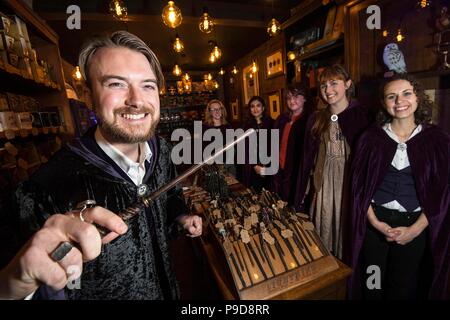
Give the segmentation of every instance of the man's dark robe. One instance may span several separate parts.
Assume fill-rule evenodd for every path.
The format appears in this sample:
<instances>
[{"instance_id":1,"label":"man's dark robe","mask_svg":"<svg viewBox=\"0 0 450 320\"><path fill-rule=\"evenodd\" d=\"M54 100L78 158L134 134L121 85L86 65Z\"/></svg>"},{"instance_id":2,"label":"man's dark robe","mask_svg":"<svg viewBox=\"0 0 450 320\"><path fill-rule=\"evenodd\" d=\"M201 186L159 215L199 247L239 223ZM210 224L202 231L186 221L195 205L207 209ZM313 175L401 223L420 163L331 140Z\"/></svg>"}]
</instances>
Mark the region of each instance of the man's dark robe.
<instances>
[{"instance_id":1,"label":"man's dark robe","mask_svg":"<svg viewBox=\"0 0 450 320\"><path fill-rule=\"evenodd\" d=\"M259 154L260 138L257 134L257 143L255 148L250 149L249 143L249 139L245 139L245 155L246 163L240 166L240 173L238 178L245 186L250 187L254 187L255 191L260 191L262 188L269 189L270 185L270 177L268 176L264 177L257 174L254 169L254 166L258 164L261 165L259 159ZM267 151L267 155L270 155L271 145L271 135L270 131L274 124L274 120L268 116L263 116L261 124L257 124L256 120L253 116L246 122L243 129L246 131L251 128L256 129L263 129L267 130L267 140L266 144L268 149ZM250 152L257 152L257 163L250 163Z\"/></svg>"},{"instance_id":2,"label":"man's dark robe","mask_svg":"<svg viewBox=\"0 0 450 320\"><path fill-rule=\"evenodd\" d=\"M407 141L407 152L413 175L420 205L429 222L427 243L432 257L432 280L428 298L437 299L448 298L448 290L450 254L450 215L449 211L450 199L450 136L436 126L430 125L424 125L421 132ZM371 201L375 193L382 182L394 157L397 147L397 143L387 135L385 131L378 126L374 125L364 133L359 141L355 152L352 170L352 205L352 253L351 266L355 270L349 282L349 296L356 299L360 294L361 282L361 274L359 258L367 227L367 212Z\"/></svg>"},{"instance_id":3,"label":"man's dark robe","mask_svg":"<svg viewBox=\"0 0 450 320\"><path fill-rule=\"evenodd\" d=\"M272 177L272 190L280 196L282 200L287 201L291 206L294 202L295 196L296 178L298 174L303 151L303 146L306 127L309 115L306 109L297 120L292 125L289 134L286 153L284 169L279 168L279 172ZM279 129L279 143L280 151L283 136L283 132L286 126L291 120L290 114L281 114L275 122L274 129Z\"/></svg>"},{"instance_id":4,"label":"man's dark robe","mask_svg":"<svg viewBox=\"0 0 450 320\"><path fill-rule=\"evenodd\" d=\"M301 166L296 183L296 191L294 205L297 211L303 212L308 211L305 207L305 201L307 188L310 176L314 168L319 150L320 142L320 138L316 137L312 134L312 128L315 122L317 112L309 118L304 137L303 156ZM369 115L369 110L361 105L356 101L352 100L347 108L338 115L338 122L341 130L348 144L352 150L358 138L371 122L371 119Z\"/></svg>"},{"instance_id":5,"label":"man's dark robe","mask_svg":"<svg viewBox=\"0 0 450 320\"><path fill-rule=\"evenodd\" d=\"M67 299L174 299L179 297L178 287L171 265L169 254L169 233L177 216L187 212L180 188L177 187L162 195L149 207L128 223L129 227L128 232L102 247L102 254L94 260L85 264L81 280L81 289L64 290ZM95 127L89 130L86 135L61 149L27 181L18 188L16 195L22 235L26 239L43 225L49 216L56 213L64 213L75 209L77 203L89 199L95 200L97 204L114 212L120 212L138 200L137 187L127 175L100 149L94 138ZM149 187L150 192L158 189L176 176L175 168L170 159L170 148L167 142L154 136L148 143L153 154L150 163L146 162L146 174L143 180Z\"/></svg>"}]
</instances>

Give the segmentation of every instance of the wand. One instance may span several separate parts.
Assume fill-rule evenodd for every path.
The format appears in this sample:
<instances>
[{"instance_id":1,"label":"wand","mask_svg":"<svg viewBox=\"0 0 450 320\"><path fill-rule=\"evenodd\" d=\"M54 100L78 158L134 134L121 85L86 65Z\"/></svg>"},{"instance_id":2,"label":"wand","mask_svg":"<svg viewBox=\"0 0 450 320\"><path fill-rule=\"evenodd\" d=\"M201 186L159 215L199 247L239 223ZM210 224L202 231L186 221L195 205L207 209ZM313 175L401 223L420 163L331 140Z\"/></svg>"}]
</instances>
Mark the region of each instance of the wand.
<instances>
[{"instance_id":1,"label":"wand","mask_svg":"<svg viewBox=\"0 0 450 320\"><path fill-rule=\"evenodd\" d=\"M247 137L256 132L255 130L251 128L235 140L229 143L205 160L193 166L177 177L173 179L159 189L147 196L142 197L134 204L127 208L122 212L118 213L117 215L122 218L125 222L138 215L141 211L143 207L149 207L153 201L159 197L159 196L172 188L180 182L193 174L207 164L226 151L245 139ZM50 255L54 261L61 261L69 252L73 246L70 242L62 242ZM95 205L95 201L91 200L87 200L81 203L80 218L84 221L82 214L84 210ZM110 232L107 228L94 224L102 237Z\"/></svg>"}]
</instances>

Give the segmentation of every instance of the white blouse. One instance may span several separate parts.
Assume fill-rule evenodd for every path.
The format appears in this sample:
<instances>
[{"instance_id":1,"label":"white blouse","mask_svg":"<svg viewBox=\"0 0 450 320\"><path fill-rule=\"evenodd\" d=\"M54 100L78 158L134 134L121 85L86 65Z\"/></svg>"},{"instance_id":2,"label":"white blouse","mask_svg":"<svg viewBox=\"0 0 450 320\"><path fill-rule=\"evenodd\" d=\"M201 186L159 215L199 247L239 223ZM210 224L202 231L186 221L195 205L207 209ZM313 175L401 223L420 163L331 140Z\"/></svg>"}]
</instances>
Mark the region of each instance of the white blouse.
<instances>
[{"instance_id":1,"label":"white blouse","mask_svg":"<svg viewBox=\"0 0 450 320\"><path fill-rule=\"evenodd\" d=\"M391 165L398 170L401 170L410 166L410 164L407 152L407 143L401 143L398 137L392 129L390 123L383 125L383 128L390 138L397 142L397 149L393 159ZM398 201L395 200L390 202L383 204L381 206L392 210L396 210L400 212L408 212ZM408 139L409 140L416 135L421 132L423 126L419 124L414 130ZM421 210L420 206L413 211L417 212Z\"/></svg>"}]
</instances>

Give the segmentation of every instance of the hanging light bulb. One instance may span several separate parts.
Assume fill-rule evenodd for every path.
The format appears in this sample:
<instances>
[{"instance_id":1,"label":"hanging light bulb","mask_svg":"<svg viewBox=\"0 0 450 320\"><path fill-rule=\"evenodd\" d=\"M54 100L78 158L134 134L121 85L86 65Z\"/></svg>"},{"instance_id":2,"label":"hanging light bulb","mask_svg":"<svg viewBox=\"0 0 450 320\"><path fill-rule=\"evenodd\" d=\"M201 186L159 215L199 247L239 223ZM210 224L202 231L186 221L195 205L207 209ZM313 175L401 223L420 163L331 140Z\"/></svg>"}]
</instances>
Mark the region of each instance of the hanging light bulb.
<instances>
[{"instance_id":1,"label":"hanging light bulb","mask_svg":"<svg viewBox=\"0 0 450 320\"><path fill-rule=\"evenodd\" d=\"M398 33L396 37L397 42L399 42L403 41L405 37L401 34L401 28L400 30L399 28Z\"/></svg>"},{"instance_id":2,"label":"hanging light bulb","mask_svg":"<svg viewBox=\"0 0 450 320\"><path fill-rule=\"evenodd\" d=\"M212 63L216 62L216 58L214 54L214 52L211 52L209 57L209 61Z\"/></svg>"},{"instance_id":3,"label":"hanging light bulb","mask_svg":"<svg viewBox=\"0 0 450 320\"><path fill-rule=\"evenodd\" d=\"M76 81L80 81L82 79L82 75L80 69L80 67L78 66L76 66L72 73L72 76Z\"/></svg>"},{"instance_id":4,"label":"hanging light bulb","mask_svg":"<svg viewBox=\"0 0 450 320\"><path fill-rule=\"evenodd\" d=\"M188 73L185 73L182 80L183 88L186 93L190 93L192 88L192 82Z\"/></svg>"},{"instance_id":5,"label":"hanging light bulb","mask_svg":"<svg viewBox=\"0 0 450 320\"><path fill-rule=\"evenodd\" d=\"M184 49L184 45L180 38L179 37L177 33L176 36L173 46L173 49L178 53L182 52Z\"/></svg>"},{"instance_id":6,"label":"hanging light bulb","mask_svg":"<svg viewBox=\"0 0 450 320\"><path fill-rule=\"evenodd\" d=\"M120 20L125 20L127 17L127 8L123 2L122 0L112 0L109 5L109 10L112 15L116 18Z\"/></svg>"},{"instance_id":7,"label":"hanging light bulb","mask_svg":"<svg viewBox=\"0 0 450 320\"><path fill-rule=\"evenodd\" d=\"M224 75L225 73L224 69L222 68L221 67L219 72L217 72L221 75Z\"/></svg>"},{"instance_id":8,"label":"hanging light bulb","mask_svg":"<svg viewBox=\"0 0 450 320\"><path fill-rule=\"evenodd\" d=\"M199 26L200 31L205 33L208 34L212 32L214 27L214 23L207 11L207 10L206 6L203 10L203 13L200 19Z\"/></svg>"},{"instance_id":9,"label":"hanging light bulb","mask_svg":"<svg viewBox=\"0 0 450 320\"><path fill-rule=\"evenodd\" d=\"M295 52L293 51L289 51L287 54L287 56L289 60L290 61L291 61L295 60L296 56Z\"/></svg>"},{"instance_id":10,"label":"hanging light bulb","mask_svg":"<svg viewBox=\"0 0 450 320\"><path fill-rule=\"evenodd\" d=\"M234 74L237 74L238 72L238 68L237 70L236 66L234 66L231 72Z\"/></svg>"},{"instance_id":11,"label":"hanging light bulb","mask_svg":"<svg viewBox=\"0 0 450 320\"><path fill-rule=\"evenodd\" d=\"M388 30L385 29L385 31L384 29L382 33L383 37L387 37L389 35Z\"/></svg>"},{"instance_id":12,"label":"hanging light bulb","mask_svg":"<svg viewBox=\"0 0 450 320\"><path fill-rule=\"evenodd\" d=\"M206 77L207 79L207 80L211 81L212 80L212 76L211 73L208 73Z\"/></svg>"},{"instance_id":13,"label":"hanging light bulb","mask_svg":"<svg viewBox=\"0 0 450 320\"><path fill-rule=\"evenodd\" d=\"M215 80L214 79L213 84L214 88L217 89L219 88L219 85L217 81Z\"/></svg>"},{"instance_id":14,"label":"hanging light bulb","mask_svg":"<svg viewBox=\"0 0 450 320\"><path fill-rule=\"evenodd\" d=\"M430 6L430 2L432 1L426 0L418 0L417 5L417 7L421 9L425 9L426 7Z\"/></svg>"},{"instance_id":15,"label":"hanging light bulb","mask_svg":"<svg viewBox=\"0 0 450 320\"><path fill-rule=\"evenodd\" d=\"M181 24L182 20L182 15L180 9L176 6L175 5L173 1L169 1L167 5L164 8L162 13L162 17L164 24L170 28L175 28L177 27Z\"/></svg>"},{"instance_id":16,"label":"hanging light bulb","mask_svg":"<svg viewBox=\"0 0 450 320\"><path fill-rule=\"evenodd\" d=\"M255 61L253 61L251 71L253 72L251 73L256 73L258 70L257 65Z\"/></svg>"},{"instance_id":17,"label":"hanging light bulb","mask_svg":"<svg viewBox=\"0 0 450 320\"><path fill-rule=\"evenodd\" d=\"M281 26L279 22L274 18L272 18L267 27L267 31L269 35L270 36L272 37L277 35L281 30Z\"/></svg>"},{"instance_id":18,"label":"hanging light bulb","mask_svg":"<svg viewBox=\"0 0 450 320\"><path fill-rule=\"evenodd\" d=\"M175 64L174 68L173 69L173 74L177 76L180 76L182 74L182 70L181 69L178 65L179 64Z\"/></svg>"},{"instance_id":19,"label":"hanging light bulb","mask_svg":"<svg viewBox=\"0 0 450 320\"><path fill-rule=\"evenodd\" d=\"M222 53L221 49L217 46L217 43L214 47L213 51L212 51L214 55L217 58L215 59L219 59L221 57Z\"/></svg>"}]
</instances>

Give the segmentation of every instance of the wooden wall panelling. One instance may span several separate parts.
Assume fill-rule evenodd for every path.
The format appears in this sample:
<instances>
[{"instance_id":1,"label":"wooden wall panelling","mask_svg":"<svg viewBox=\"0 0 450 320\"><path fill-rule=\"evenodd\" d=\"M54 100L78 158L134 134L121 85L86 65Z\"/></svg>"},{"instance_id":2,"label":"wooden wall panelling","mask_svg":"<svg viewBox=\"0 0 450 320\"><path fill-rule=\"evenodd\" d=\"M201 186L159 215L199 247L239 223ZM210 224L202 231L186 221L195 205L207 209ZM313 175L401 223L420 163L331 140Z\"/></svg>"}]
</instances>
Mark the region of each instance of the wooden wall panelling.
<instances>
[{"instance_id":1,"label":"wooden wall panelling","mask_svg":"<svg viewBox=\"0 0 450 320\"><path fill-rule=\"evenodd\" d=\"M383 62L382 56L385 45L392 42L396 42L405 57L408 72L418 72L433 69L437 62L438 57L432 45L434 29L432 25L437 11L440 7L436 5L423 10L415 10L412 2L407 0L393 1L384 0L380 1L366 0L368 1L354 1L347 4L346 25L345 33L351 35L345 39L346 64L354 80L358 81L369 77L382 76L387 69ZM366 27L366 21L369 16L366 12L366 8L373 3L381 7L382 30L371 30ZM394 38L399 27L406 39L398 44ZM391 33L387 39L382 36L383 29L387 29Z\"/></svg>"},{"instance_id":2,"label":"wooden wall panelling","mask_svg":"<svg viewBox=\"0 0 450 320\"><path fill-rule=\"evenodd\" d=\"M232 65L226 68L226 72L223 79L224 79L223 83L224 93L225 98L224 101L228 114L228 119L233 123L241 121L242 103L242 99L240 94L242 85L240 79L242 70L236 65L239 72L236 74L232 74L232 70L234 65ZM232 112L231 107L231 103L235 102L238 98L238 116L237 120L233 120Z\"/></svg>"},{"instance_id":3,"label":"wooden wall panelling","mask_svg":"<svg viewBox=\"0 0 450 320\"><path fill-rule=\"evenodd\" d=\"M263 97L268 104L268 94L277 90L283 90L285 87L285 71L286 73L285 65L286 61L285 40L284 33L270 39L257 48L250 52L240 59L233 65L229 65L226 69L227 73L226 74L224 84L227 110L231 115L230 104L237 98L239 101L239 122L243 122L248 118L247 101L244 101L243 78L243 70L255 61L258 67L259 95ZM281 50L283 59L283 73L277 76L269 78L266 78L266 57L278 50ZM234 75L230 73L234 65L238 68L238 74ZM233 84L230 84L230 78L233 78ZM284 104L281 100L282 109Z\"/></svg>"},{"instance_id":4,"label":"wooden wall panelling","mask_svg":"<svg viewBox=\"0 0 450 320\"><path fill-rule=\"evenodd\" d=\"M450 113L443 106L448 104L447 92L450 88L450 72L438 70L442 59L435 51L436 38L435 18L439 16L442 6L447 3L443 0L433 2L430 7L420 10L415 9L415 3L407 0L393 1L384 0L378 1L367 0L365 1L352 1L346 4L346 24L345 29L346 35L351 35L345 37L345 54L346 64L353 79L356 83L358 98L362 103L374 107L378 107L378 93L379 85L387 69L383 61L383 50L387 43L397 43L404 56L408 72L418 78L424 88L430 90L434 95L438 106L434 113L438 112L439 116L434 115L434 122L450 132ZM370 4L375 4L381 7L382 30L369 30L366 26L367 16L366 9ZM400 27L405 39L399 43L395 39L397 32ZM382 37L382 33L385 28L391 33L387 38Z\"/></svg>"},{"instance_id":5,"label":"wooden wall panelling","mask_svg":"<svg viewBox=\"0 0 450 320\"><path fill-rule=\"evenodd\" d=\"M368 0L366 1L352 1L346 4L345 11L345 35L347 35L344 40L345 46L345 64L349 72L352 79L356 82L360 80L360 59L361 55L360 48L361 48L360 41L361 37L360 32L361 32L360 25L360 12L368 7L368 6L377 2L378 1Z\"/></svg>"}]
</instances>

